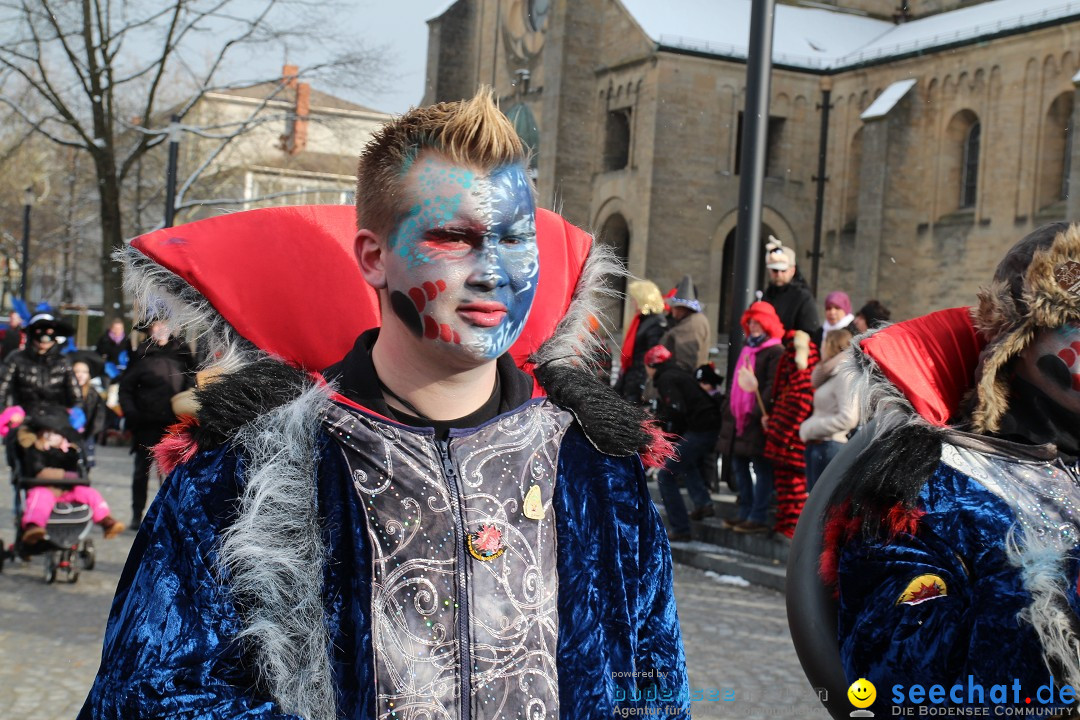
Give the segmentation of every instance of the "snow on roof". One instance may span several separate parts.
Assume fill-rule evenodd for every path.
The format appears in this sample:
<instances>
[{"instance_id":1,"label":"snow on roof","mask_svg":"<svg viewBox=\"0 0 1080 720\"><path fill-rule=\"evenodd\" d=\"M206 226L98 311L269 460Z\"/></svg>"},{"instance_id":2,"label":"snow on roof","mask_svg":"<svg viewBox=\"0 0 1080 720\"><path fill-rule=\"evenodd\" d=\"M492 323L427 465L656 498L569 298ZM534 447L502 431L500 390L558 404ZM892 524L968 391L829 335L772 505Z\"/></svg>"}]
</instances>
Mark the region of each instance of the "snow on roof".
<instances>
[{"instance_id":1,"label":"snow on roof","mask_svg":"<svg viewBox=\"0 0 1080 720\"><path fill-rule=\"evenodd\" d=\"M1080 15L1080 0L990 0L977 5L899 24L834 10L786 5L776 5L773 44L773 61L778 64L820 70L835 69L924 50L1052 21ZM746 58L750 23L751 0L671 0L661 3L650 0L620 0L649 37L662 46L728 57Z\"/></svg>"},{"instance_id":2,"label":"snow on roof","mask_svg":"<svg viewBox=\"0 0 1080 720\"><path fill-rule=\"evenodd\" d=\"M863 121L884 117L907 93L916 83L916 79L912 78L895 82L888 86L860 116Z\"/></svg>"}]
</instances>

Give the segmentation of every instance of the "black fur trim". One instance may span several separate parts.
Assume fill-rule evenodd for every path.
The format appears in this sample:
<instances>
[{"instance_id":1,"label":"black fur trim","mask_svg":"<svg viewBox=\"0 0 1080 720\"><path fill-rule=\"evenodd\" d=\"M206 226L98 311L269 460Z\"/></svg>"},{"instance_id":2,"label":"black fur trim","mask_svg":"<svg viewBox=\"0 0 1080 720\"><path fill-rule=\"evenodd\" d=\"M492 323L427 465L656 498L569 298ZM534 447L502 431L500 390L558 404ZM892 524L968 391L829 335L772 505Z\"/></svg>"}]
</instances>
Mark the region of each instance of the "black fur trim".
<instances>
[{"instance_id":1,"label":"black fur trim","mask_svg":"<svg viewBox=\"0 0 1080 720\"><path fill-rule=\"evenodd\" d=\"M872 441L847 470L832 496L830 504L835 507L850 499L850 515L862 519L862 528L867 537L879 537L884 529L886 516L897 506L915 510L920 492L939 464L945 430L922 423L914 423L899 427Z\"/></svg>"},{"instance_id":2,"label":"black fur trim","mask_svg":"<svg viewBox=\"0 0 1080 720\"><path fill-rule=\"evenodd\" d=\"M629 456L644 448L653 437L644 430L644 423L652 419L645 409L626 402L610 386L588 370L563 363L546 363L535 367L534 373L538 381L553 402L572 413L588 439L600 451L611 456Z\"/></svg>"},{"instance_id":3,"label":"black fur trim","mask_svg":"<svg viewBox=\"0 0 1080 720\"><path fill-rule=\"evenodd\" d=\"M241 427L264 414L293 401L315 382L306 372L274 359L264 357L233 372L221 375L195 391L195 400L199 403L198 423L192 430L193 438L201 450L217 447L229 441Z\"/></svg>"}]
</instances>

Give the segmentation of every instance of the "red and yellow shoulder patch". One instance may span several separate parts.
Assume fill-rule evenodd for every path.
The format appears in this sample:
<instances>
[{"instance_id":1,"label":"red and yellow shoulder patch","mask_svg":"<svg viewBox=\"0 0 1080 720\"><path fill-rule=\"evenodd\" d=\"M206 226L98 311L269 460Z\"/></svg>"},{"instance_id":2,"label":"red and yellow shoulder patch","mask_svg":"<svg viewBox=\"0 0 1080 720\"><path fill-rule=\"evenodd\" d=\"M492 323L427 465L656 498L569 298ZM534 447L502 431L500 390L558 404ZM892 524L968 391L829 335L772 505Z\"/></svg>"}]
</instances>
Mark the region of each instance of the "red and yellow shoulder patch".
<instances>
[{"instance_id":1,"label":"red and yellow shoulder patch","mask_svg":"<svg viewBox=\"0 0 1080 720\"><path fill-rule=\"evenodd\" d=\"M933 574L925 574L912 579L898 598L895 604L915 605L937 598L947 596L947 587L945 582L940 576Z\"/></svg>"}]
</instances>

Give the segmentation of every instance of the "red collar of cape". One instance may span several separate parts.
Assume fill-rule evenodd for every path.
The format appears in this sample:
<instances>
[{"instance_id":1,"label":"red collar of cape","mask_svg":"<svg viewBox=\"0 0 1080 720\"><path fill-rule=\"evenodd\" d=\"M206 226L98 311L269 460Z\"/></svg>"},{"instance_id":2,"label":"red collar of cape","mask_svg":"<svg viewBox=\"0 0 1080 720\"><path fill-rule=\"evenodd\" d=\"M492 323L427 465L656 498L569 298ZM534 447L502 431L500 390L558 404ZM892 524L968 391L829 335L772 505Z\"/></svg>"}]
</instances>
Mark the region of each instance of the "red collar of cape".
<instances>
[{"instance_id":1,"label":"red collar of cape","mask_svg":"<svg viewBox=\"0 0 1080 720\"><path fill-rule=\"evenodd\" d=\"M885 377L904 394L917 413L933 426L944 426L958 415L962 401L973 386L980 353L987 342L974 328L969 308L962 307L940 311L891 325L860 341L861 351L873 359Z\"/></svg>"},{"instance_id":2,"label":"red collar of cape","mask_svg":"<svg viewBox=\"0 0 1080 720\"><path fill-rule=\"evenodd\" d=\"M323 206L316 205L268 208L230 214L163 229L136 238L131 245L163 267L181 277L208 300L239 334L261 349L293 365L317 372L343 358L363 331L381 325L376 291L362 278L353 250L356 227L355 208L343 205ZM536 218L540 265L537 293L523 332L510 351L518 366L528 370L527 358L548 338L567 311L592 244L592 237L555 213L538 208Z\"/></svg>"}]
</instances>

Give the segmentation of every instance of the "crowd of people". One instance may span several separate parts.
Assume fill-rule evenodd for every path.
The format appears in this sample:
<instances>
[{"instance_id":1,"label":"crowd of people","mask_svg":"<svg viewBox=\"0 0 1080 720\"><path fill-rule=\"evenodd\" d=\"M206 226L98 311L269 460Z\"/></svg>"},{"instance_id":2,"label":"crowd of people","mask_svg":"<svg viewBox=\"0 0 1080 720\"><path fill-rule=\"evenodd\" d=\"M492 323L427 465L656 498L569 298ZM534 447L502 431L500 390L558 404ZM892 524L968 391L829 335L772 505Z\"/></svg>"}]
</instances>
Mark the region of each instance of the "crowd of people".
<instances>
[{"instance_id":1,"label":"crowd of people","mask_svg":"<svg viewBox=\"0 0 1080 720\"><path fill-rule=\"evenodd\" d=\"M825 294L823 323L791 250L773 238L765 249L770 285L740 316L745 340L728 383L708 361L712 327L687 275L666 296L648 280L629 286L638 311L621 348L621 378L604 384L592 349L610 258L586 233L534 205L526 148L487 90L470 100L411 110L379 130L360 158L354 245L358 274L344 275L332 208L280 208L228 216L144 236L125 250L126 271L143 294L138 306L175 312L210 344L196 382L192 355L160 317L137 348L115 323L91 357L63 354L70 326L41 313L5 341L0 387L9 453L42 483L24 517L24 537L43 540L48 507L66 493L89 506L108 538L124 528L87 484L51 488L48 483L85 478L79 448L111 421L95 395L93 359L113 367L116 402L134 439L132 524L140 528L111 609L100 670L79 717L395 717L402 712L434 717L496 717L509 707L537 716L597 718L628 714L688 718L691 697L673 590L670 547L647 489L643 464L656 468L672 541L690 539L691 522L717 514L710 495L720 454L738 489L737 515L721 520L736 533L791 537L809 490L831 492L816 570L835 593L839 657L847 677L922 694L928 676L962 690L1011 678L1058 714L1071 713L1080 679L1077 629L1080 443L1080 226L1058 223L1037 229L1008 252L974 309L956 308L886 327L889 310L873 299L856 311L843 290ZM281 307L330 307L352 322L291 325L272 311ZM155 504L144 507L152 446L167 475ZM860 369L874 418L860 418L847 366ZM260 258L241 274L221 259L256 253ZM195 383L198 414L164 432L186 409ZM1065 680L1059 702L1040 695ZM261 308L249 299L270 286Z\"/></svg>"},{"instance_id":2,"label":"crowd of people","mask_svg":"<svg viewBox=\"0 0 1080 720\"><path fill-rule=\"evenodd\" d=\"M84 503L91 508L94 522L102 527L106 539L114 538L127 527L138 529L146 503L147 485L151 471L150 450L178 418L172 407L172 398L191 386L195 363L185 341L171 336L167 327L158 322L149 327L147 340L136 344L120 318L115 318L94 348L78 349L73 341L74 328L47 307L41 307L26 322L18 312L12 312L0 346L3 357L0 366L0 432L5 438L6 459L17 476L35 480L27 489L17 545L24 555L31 553L48 537L48 522L56 503ZM95 447L109 437L131 438L135 463L132 485L132 516L129 524L117 519L88 477L95 463Z\"/></svg>"},{"instance_id":3,"label":"crowd of people","mask_svg":"<svg viewBox=\"0 0 1080 720\"><path fill-rule=\"evenodd\" d=\"M764 255L770 282L757 301L745 310L740 321L746 342L733 365L735 375L726 394L723 379L708 359L712 325L703 313L691 277L686 276L665 297L653 281L637 280L627 288L638 309L622 345L621 372L615 387L630 402L649 405L665 431L674 435L678 453L657 474L668 522L668 536L673 542L691 539L690 521L716 515L709 488L718 488L717 460L720 456L729 468L738 497L736 516L722 518L724 526L740 534L772 533L791 539L807 496L827 465L860 424L851 378L839 371L853 336L889 322L891 312L879 301L871 299L854 313L849 295L840 289L825 294L823 323L820 319L812 293L797 267L795 252L771 236ZM688 512L679 487L686 488L693 506ZM770 509L775 507L774 520L769 524Z\"/></svg>"}]
</instances>

